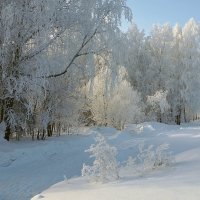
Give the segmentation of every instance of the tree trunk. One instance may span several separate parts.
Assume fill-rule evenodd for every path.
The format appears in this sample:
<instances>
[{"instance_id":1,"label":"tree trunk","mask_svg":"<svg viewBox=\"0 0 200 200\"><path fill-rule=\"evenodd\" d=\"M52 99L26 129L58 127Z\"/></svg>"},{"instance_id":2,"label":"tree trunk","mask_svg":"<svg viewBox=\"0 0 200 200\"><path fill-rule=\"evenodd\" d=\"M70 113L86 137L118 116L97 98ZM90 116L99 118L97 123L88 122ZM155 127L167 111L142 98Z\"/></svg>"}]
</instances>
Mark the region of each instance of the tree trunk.
<instances>
[{"instance_id":1,"label":"tree trunk","mask_svg":"<svg viewBox=\"0 0 200 200\"><path fill-rule=\"evenodd\" d=\"M181 115L180 114L176 116L175 121L177 125L180 125L181 123Z\"/></svg>"},{"instance_id":2,"label":"tree trunk","mask_svg":"<svg viewBox=\"0 0 200 200\"><path fill-rule=\"evenodd\" d=\"M184 118L184 122L186 123L187 122L186 111L185 106L183 110Z\"/></svg>"},{"instance_id":3,"label":"tree trunk","mask_svg":"<svg viewBox=\"0 0 200 200\"><path fill-rule=\"evenodd\" d=\"M45 140L46 136L46 132L45 129L43 129L42 134L42 135L41 139L44 140Z\"/></svg>"},{"instance_id":4,"label":"tree trunk","mask_svg":"<svg viewBox=\"0 0 200 200\"><path fill-rule=\"evenodd\" d=\"M48 137L52 137L53 133L53 125L50 123L48 123L47 128L47 133Z\"/></svg>"},{"instance_id":5,"label":"tree trunk","mask_svg":"<svg viewBox=\"0 0 200 200\"><path fill-rule=\"evenodd\" d=\"M37 140L40 140L40 131L38 129L37 136Z\"/></svg>"},{"instance_id":6,"label":"tree trunk","mask_svg":"<svg viewBox=\"0 0 200 200\"><path fill-rule=\"evenodd\" d=\"M1 110L0 119L0 123L3 121L4 117L4 112L5 100L2 100Z\"/></svg>"},{"instance_id":7,"label":"tree trunk","mask_svg":"<svg viewBox=\"0 0 200 200\"><path fill-rule=\"evenodd\" d=\"M59 121L57 127L57 133L59 137L61 134L61 123Z\"/></svg>"},{"instance_id":8,"label":"tree trunk","mask_svg":"<svg viewBox=\"0 0 200 200\"><path fill-rule=\"evenodd\" d=\"M8 142L10 140L11 130L10 126L8 124L6 127L4 139L6 139Z\"/></svg>"},{"instance_id":9,"label":"tree trunk","mask_svg":"<svg viewBox=\"0 0 200 200\"><path fill-rule=\"evenodd\" d=\"M5 104L6 104L5 117L4 119L6 126L4 140L5 138L8 142L10 140L11 132L12 134L11 130L11 127L9 119L8 111L12 109L13 108L14 100L13 98L7 98Z\"/></svg>"},{"instance_id":10,"label":"tree trunk","mask_svg":"<svg viewBox=\"0 0 200 200\"><path fill-rule=\"evenodd\" d=\"M162 115L160 110L159 109L157 116L157 122L162 123Z\"/></svg>"}]
</instances>

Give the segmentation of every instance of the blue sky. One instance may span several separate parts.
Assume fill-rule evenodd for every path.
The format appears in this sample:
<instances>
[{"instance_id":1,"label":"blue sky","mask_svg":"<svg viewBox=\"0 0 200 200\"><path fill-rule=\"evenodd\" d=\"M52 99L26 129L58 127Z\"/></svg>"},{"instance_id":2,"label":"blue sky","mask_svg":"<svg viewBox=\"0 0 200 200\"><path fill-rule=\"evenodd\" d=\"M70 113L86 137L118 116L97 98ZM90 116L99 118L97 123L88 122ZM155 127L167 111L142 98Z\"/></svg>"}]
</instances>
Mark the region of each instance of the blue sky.
<instances>
[{"instance_id":1,"label":"blue sky","mask_svg":"<svg viewBox=\"0 0 200 200\"><path fill-rule=\"evenodd\" d=\"M150 31L153 24L163 24L167 22L168 22L173 25L177 23L181 24L179 25L184 25L189 19L193 17L195 20L200 21L200 0L127 0L128 6L132 8L133 14L133 21L137 24L140 29L144 29L147 33ZM123 27L125 27L128 25L125 23L123 23Z\"/></svg>"}]
</instances>

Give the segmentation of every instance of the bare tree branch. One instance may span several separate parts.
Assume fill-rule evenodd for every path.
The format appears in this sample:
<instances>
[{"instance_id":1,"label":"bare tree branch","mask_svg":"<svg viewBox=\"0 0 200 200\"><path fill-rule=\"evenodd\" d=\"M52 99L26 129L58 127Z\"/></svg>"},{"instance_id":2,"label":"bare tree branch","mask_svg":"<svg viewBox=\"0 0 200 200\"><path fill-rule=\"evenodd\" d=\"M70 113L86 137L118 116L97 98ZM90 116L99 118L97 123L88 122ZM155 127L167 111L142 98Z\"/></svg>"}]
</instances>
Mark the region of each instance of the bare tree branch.
<instances>
[{"instance_id":1,"label":"bare tree branch","mask_svg":"<svg viewBox=\"0 0 200 200\"><path fill-rule=\"evenodd\" d=\"M43 77L41 78L53 78L61 76L67 73L68 70L72 65L77 58L81 56L86 55L86 53L82 54L80 53L87 44L93 39L97 32L97 27L95 30L89 38L88 39L88 35L86 35L83 39L83 41L80 47L69 63L65 69L65 70L59 73L54 74Z\"/></svg>"}]
</instances>

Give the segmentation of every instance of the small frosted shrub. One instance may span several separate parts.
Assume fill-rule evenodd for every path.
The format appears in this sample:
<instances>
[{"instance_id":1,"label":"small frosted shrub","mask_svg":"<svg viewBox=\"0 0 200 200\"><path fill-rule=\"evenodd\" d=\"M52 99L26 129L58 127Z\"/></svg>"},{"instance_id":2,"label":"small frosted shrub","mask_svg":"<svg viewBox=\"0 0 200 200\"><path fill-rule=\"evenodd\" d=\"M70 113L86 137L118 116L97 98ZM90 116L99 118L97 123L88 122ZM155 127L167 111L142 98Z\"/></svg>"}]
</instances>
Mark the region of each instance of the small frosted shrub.
<instances>
[{"instance_id":1,"label":"small frosted shrub","mask_svg":"<svg viewBox=\"0 0 200 200\"><path fill-rule=\"evenodd\" d=\"M123 171L126 170L129 174L132 173L131 175L139 175L158 169L166 167L171 165L173 161L173 156L172 158L171 153L169 150L169 145L167 144L162 144L155 148L153 145L146 146L144 143L141 143L138 148L139 149L139 153L138 154L135 158L131 157L130 156L126 162L126 166L125 164Z\"/></svg>"},{"instance_id":2,"label":"small frosted shrub","mask_svg":"<svg viewBox=\"0 0 200 200\"><path fill-rule=\"evenodd\" d=\"M92 181L99 182L107 182L116 180L119 178L118 171L118 164L116 158L117 153L117 149L116 148L109 145L106 140L102 135L98 134L96 138L95 139L96 143L91 145L89 149L85 151L89 153L91 158L95 158L92 166L90 166L83 164L82 172L82 176L86 176L87 177Z\"/></svg>"}]
</instances>

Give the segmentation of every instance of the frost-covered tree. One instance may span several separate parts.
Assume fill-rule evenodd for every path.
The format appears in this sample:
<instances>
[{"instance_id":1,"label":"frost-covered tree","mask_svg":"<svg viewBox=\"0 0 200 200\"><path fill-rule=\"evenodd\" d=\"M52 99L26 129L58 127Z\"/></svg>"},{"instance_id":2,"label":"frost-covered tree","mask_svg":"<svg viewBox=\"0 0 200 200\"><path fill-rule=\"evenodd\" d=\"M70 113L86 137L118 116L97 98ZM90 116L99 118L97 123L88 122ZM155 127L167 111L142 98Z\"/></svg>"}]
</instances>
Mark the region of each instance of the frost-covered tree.
<instances>
[{"instance_id":1,"label":"frost-covered tree","mask_svg":"<svg viewBox=\"0 0 200 200\"><path fill-rule=\"evenodd\" d=\"M133 24L127 33L125 38L124 41L124 51L126 52L126 56L124 56L123 63L123 64L127 70L128 76L127 75L128 80L134 89L140 92L143 100L144 102L146 98L146 95L149 95L149 87L148 82L149 82L151 78L152 70L151 72L149 66L151 63L151 59L149 47L147 41L148 38L145 38L145 34L144 31L140 31L135 24Z\"/></svg>"},{"instance_id":2,"label":"frost-covered tree","mask_svg":"<svg viewBox=\"0 0 200 200\"><path fill-rule=\"evenodd\" d=\"M16 130L25 126L28 121L33 124L37 121L35 115L38 114L37 110L43 110L39 115L43 117L46 124L51 121L49 115L52 115L51 106L56 102L49 103L49 97L52 97L51 92L54 91L50 88L50 78L62 77L68 82L68 75L73 76L76 72L75 68L84 68L84 63L80 64L81 57L85 57L89 60L93 59L93 55L106 49L113 44L113 37L119 30L120 21L123 14L127 20L131 20L131 13L124 0L105 0L96 1L92 0L87 1L81 0L70 1L60 0L43 0L39 1L35 0L21 0L17 1L11 0L0 1L0 22L1 26L0 43L0 79L2 87L1 90L1 121L5 121L6 125L5 139L9 140L11 133ZM79 76L75 76L74 79L79 79ZM72 91L72 88L67 91Z\"/></svg>"},{"instance_id":3,"label":"frost-covered tree","mask_svg":"<svg viewBox=\"0 0 200 200\"><path fill-rule=\"evenodd\" d=\"M166 87L168 91L168 95L167 99L171 108L171 117L175 120L177 124L188 121L188 119L191 119L191 113L195 114L198 109L196 97L198 98L199 92L198 85L198 79L196 75L198 74L199 56L199 25L194 19L190 19L182 29L178 24L173 29L173 38L171 59L170 76L167 82ZM196 107L194 110L194 106Z\"/></svg>"},{"instance_id":4,"label":"frost-covered tree","mask_svg":"<svg viewBox=\"0 0 200 200\"><path fill-rule=\"evenodd\" d=\"M151 58L152 58L150 67L153 74L153 76L151 80L153 81L153 88L151 88L155 91L157 90L161 90L165 89L166 85L166 81L169 77L170 60L172 41L173 43L172 27L168 24L164 24L166 25L160 26L155 25L152 30L151 35L148 42L149 42L149 47L151 54Z\"/></svg>"},{"instance_id":5,"label":"frost-covered tree","mask_svg":"<svg viewBox=\"0 0 200 200\"><path fill-rule=\"evenodd\" d=\"M133 90L129 83L126 81L121 81L119 85L116 86L116 87L111 94L111 97L108 102L108 121L110 125L115 127L121 131L124 127L126 123L138 123L144 120L144 116L142 108L141 98L139 93L138 92Z\"/></svg>"},{"instance_id":6,"label":"frost-covered tree","mask_svg":"<svg viewBox=\"0 0 200 200\"><path fill-rule=\"evenodd\" d=\"M148 96L147 98L147 102L149 107L148 110L149 108L149 113L151 117L152 118L155 113L155 120L159 121L160 122L164 121L162 119L164 113L169 112L167 111L171 108L170 107L167 101L167 92L162 91L158 91L152 96Z\"/></svg>"},{"instance_id":7,"label":"frost-covered tree","mask_svg":"<svg viewBox=\"0 0 200 200\"><path fill-rule=\"evenodd\" d=\"M182 83L181 83L183 86L181 91L182 101L182 105L181 118L185 120L187 120L187 113L185 112L192 111L192 113L199 113L199 97L200 93L199 86L199 80L198 73L199 75L200 53L200 24L195 21L194 19L190 19L183 28L182 33L183 31L183 44L182 48L183 60L183 64L182 79Z\"/></svg>"},{"instance_id":8,"label":"frost-covered tree","mask_svg":"<svg viewBox=\"0 0 200 200\"><path fill-rule=\"evenodd\" d=\"M133 90L129 82L125 80L126 73L127 74L125 69L119 66L115 66L119 69L117 71L115 68L115 75L112 79L113 71L109 68L110 62L109 58L107 62L97 63L101 69L92 82L88 85L88 89L87 98L90 99L90 104L89 108L93 116L93 120L97 125L112 126L118 129L123 129L126 122L127 123L135 123L139 122L143 120L143 113L140 96L138 92Z\"/></svg>"}]
</instances>

